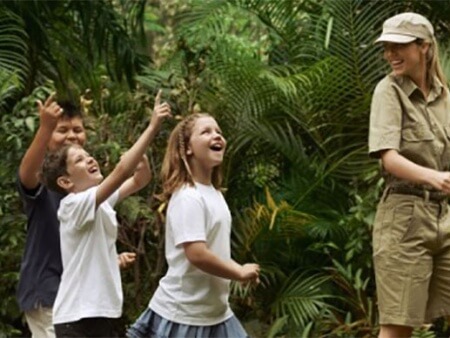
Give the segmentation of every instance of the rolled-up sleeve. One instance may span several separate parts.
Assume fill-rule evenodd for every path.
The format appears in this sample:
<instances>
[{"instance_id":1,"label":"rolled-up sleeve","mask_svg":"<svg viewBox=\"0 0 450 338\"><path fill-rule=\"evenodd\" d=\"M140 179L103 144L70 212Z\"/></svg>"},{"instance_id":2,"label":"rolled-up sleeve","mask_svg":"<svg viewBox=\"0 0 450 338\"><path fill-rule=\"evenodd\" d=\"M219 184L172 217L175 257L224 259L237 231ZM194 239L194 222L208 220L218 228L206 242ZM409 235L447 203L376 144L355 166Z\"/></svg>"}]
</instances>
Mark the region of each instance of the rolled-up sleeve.
<instances>
[{"instance_id":1,"label":"rolled-up sleeve","mask_svg":"<svg viewBox=\"0 0 450 338\"><path fill-rule=\"evenodd\" d=\"M376 86L372 99L370 116L369 139L369 155L375 158L379 158L380 151L391 149L399 150L401 141L402 115L402 109L400 99L392 83L386 77Z\"/></svg>"}]
</instances>

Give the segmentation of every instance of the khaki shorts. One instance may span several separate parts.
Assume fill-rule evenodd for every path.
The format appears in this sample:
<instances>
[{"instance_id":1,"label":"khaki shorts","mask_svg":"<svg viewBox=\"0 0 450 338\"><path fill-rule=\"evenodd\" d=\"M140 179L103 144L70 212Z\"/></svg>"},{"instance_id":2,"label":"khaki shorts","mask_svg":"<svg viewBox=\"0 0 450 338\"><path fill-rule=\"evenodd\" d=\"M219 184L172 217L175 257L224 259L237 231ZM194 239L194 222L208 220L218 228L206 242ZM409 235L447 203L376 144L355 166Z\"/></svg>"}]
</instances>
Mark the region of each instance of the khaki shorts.
<instances>
[{"instance_id":1,"label":"khaki shorts","mask_svg":"<svg viewBox=\"0 0 450 338\"><path fill-rule=\"evenodd\" d=\"M32 334L32 338L55 338L54 327L52 323L52 308L45 308L40 306L36 309L25 312L25 316L30 330Z\"/></svg>"},{"instance_id":2,"label":"khaki shorts","mask_svg":"<svg viewBox=\"0 0 450 338\"><path fill-rule=\"evenodd\" d=\"M421 197L410 195L390 194L383 197L378 206L373 231L373 252L379 311L380 316L379 321L382 325L392 324L414 327L430 322L436 318L450 315L450 218L448 204L446 200L440 202L428 201Z\"/></svg>"}]
</instances>

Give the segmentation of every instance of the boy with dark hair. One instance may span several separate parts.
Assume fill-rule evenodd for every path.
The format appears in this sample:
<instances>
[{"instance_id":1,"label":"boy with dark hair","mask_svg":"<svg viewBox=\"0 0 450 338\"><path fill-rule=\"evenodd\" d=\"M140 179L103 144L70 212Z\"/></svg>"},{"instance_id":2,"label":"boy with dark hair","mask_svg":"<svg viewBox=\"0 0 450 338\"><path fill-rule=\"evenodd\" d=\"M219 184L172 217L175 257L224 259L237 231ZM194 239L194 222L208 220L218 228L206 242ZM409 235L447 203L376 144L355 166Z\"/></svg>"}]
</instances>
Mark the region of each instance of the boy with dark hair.
<instances>
[{"instance_id":1,"label":"boy with dark hair","mask_svg":"<svg viewBox=\"0 0 450 338\"><path fill-rule=\"evenodd\" d=\"M59 104L55 101L53 93L44 103L37 101L39 112L40 124L32 142L21 161L18 172L18 190L24 206L24 211L27 217L27 234L25 248L22 260L17 295L20 308L24 313L33 337L54 337L54 331L52 323L52 308L59 285L62 268L59 237L59 223L56 214L61 198L60 194L50 191L40 183L38 175L47 150L53 151L67 144L85 145L86 135L80 110L70 103Z\"/></svg>"},{"instance_id":2,"label":"boy with dark hair","mask_svg":"<svg viewBox=\"0 0 450 338\"><path fill-rule=\"evenodd\" d=\"M62 272L62 268L59 231L59 222L57 218L57 212L62 195L58 193L51 191L41 184L38 174L43 163L46 151L55 151L65 145L70 144L84 145L86 141L86 134L80 108L69 102L56 103L54 94L49 96L45 102L37 101L39 112L40 125L30 145L22 159L18 171L17 185L27 219L27 236L21 264L17 295L19 306L24 313L33 337L51 338L55 337L52 321L52 309L58 289ZM134 253L122 253L119 258L122 267L134 261Z\"/></svg>"}]
</instances>

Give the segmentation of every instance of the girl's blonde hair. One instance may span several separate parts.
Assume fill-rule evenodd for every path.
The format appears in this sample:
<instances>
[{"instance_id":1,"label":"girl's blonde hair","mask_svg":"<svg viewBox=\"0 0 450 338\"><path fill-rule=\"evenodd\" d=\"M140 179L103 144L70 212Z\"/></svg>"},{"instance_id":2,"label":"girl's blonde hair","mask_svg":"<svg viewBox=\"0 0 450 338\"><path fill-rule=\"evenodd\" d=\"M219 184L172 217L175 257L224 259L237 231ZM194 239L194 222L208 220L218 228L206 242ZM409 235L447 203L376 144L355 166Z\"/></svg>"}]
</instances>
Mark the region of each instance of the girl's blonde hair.
<instances>
[{"instance_id":1,"label":"girl's blonde hair","mask_svg":"<svg viewBox=\"0 0 450 338\"><path fill-rule=\"evenodd\" d=\"M185 184L194 185L192 174L189 165L186 152L192 133L193 128L197 120L204 117L212 117L208 114L204 113L193 113L178 123L171 133L169 139L161 170L162 186L163 191L158 197L163 201L168 200L173 193L175 191ZM213 169L212 178L212 184L216 189L220 189L222 181L221 166L218 166Z\"/></svg>"}]
</instances>

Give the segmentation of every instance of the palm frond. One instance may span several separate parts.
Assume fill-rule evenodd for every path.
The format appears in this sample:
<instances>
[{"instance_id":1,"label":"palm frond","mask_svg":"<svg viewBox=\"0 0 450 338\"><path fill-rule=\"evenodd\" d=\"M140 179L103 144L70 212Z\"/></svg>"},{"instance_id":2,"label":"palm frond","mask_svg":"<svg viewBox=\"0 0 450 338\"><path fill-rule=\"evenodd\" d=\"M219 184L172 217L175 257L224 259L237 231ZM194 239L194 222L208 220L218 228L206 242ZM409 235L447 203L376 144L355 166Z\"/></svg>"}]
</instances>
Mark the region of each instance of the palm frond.
<instances>
[{"instance_id":1,"label":"palm frond","mask_svg":"<svg viewBox=\"0 0 450 338\"><path fill-rule=\"evenodd\" d=\"M368 118L371 94L376 83L383 75L386 68L381 59L379 52L373 42L378 34L383 20L395 11L398 5L393 2L382 6L376 2L368 2L338 0L326 2L326 9L332 19L332 25L322 28L322 36L326 36L327 32L331 30L330 41L327 52L332 58L332 70L321 84L315 88L310 102L317 102L316 112L311 115L310 125L315 128L313 135L324 154L326 162L332 164L327 173L340 178L351 179L373 169L373 162L369 161L366 154L367 145Z\"/></svg>"},{"instance_id":2,"label":"palm frond","mask_svg":"<svg viewBox=\"0 0 450 338\"><path fill-rule=\"evenodd\" d=\"M13 97L17 93L18 89L22 86L19 79L17 75L11 73L0 68L0 113L2 113L6 110L7 106L6 100L11 97Z\"/></svg>"},{"instance_id":3,"label":"palm frond","mask_svg":"<svg viewBox=\"0 0 450 338\"><path fill-rule=\"evenodd\" d=\"M12 0L1 3L6 9L17 14L23 21L23 26L29 37L26 41L29 53L25 53L32 71L28 74L26 91L31 91L36 82L43 77L52 79L60 92L76 85L82 88L90 88L94 91L99 87L98 78L106 74L118 81L125 79L131 87L134 83L134 76L145 60L144 56L140 54L137 47L139 36L138 24L142 21L143 9L146 1L141 0L122 5L108 1L81 2L68 0L52 2L40 1L31 1L27 2ZM120 13L120 9L128 12Z\"/></svg>"},{"instance_id":4,"label":"palm frond","mask_svg":"<svg viewBox=\"0 0 450 338\"><path fill-rule=\"evenodd\" d=\"M28 38L23 26L23 21L15 14L6 8L0 8L0 68L2 80L1 81L2 85L0 102L4 102L5 97L12 95L13 91L23 87L29 68L27 57L28 51L27 43L26 42Z\"/></svg>"},{"instance_id":5,"label":"palm frond","mask_svg":"<svg viewBox=\"0 0 450 338\"><path fill-rule=\"evenodd\" d=\"M329 281L329 277L322 275L309 275L302 273L300 274L293 274L285 281L283 286L278 292L275 303L271 307L272 312L276 318L281 318L287 315L295 324L299 328L304 328L310 321L314 319L325 309L330 309L331 307L327 301L334 297L322 290L323 285Z\"/></svg>"}]
</instances>

